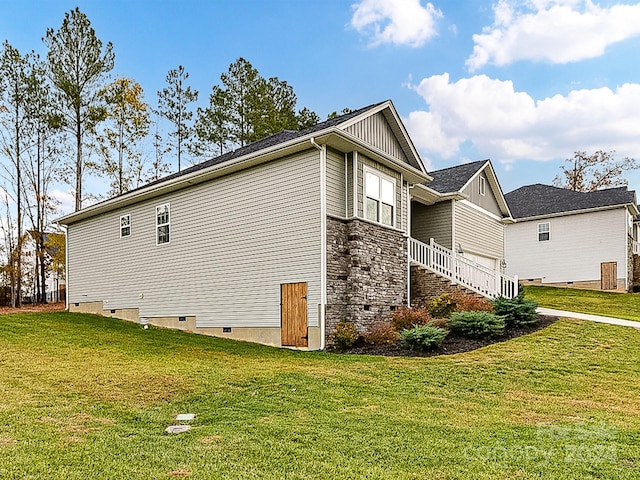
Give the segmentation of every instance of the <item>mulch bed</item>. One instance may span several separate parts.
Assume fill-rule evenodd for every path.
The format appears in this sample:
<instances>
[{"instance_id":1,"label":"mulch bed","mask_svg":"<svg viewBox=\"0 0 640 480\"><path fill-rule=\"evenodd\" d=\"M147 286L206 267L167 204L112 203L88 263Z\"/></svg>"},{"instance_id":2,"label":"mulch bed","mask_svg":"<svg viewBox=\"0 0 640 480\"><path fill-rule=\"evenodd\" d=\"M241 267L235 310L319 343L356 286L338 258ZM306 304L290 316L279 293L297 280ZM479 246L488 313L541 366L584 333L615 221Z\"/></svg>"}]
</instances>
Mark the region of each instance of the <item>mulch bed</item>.
<instances>
[{"instance_id":1,"label":"mulch bed","mask_svg":"<svg viewBox=\"0 0 640 480\"><path fill-rule=\"evenodd\" d=\"M17 308L5 306L0 306L0 315L9 314L25 313L44 312L48 312L61 311L65 310L65 302L55 302L57 303L38 304L34 305L28 304L24 305L20 308Z\"/></svg>"},{"instance_id":2,"label":"mulch bed","mask_svg":"<svg viewBox=\"0 0 640 480\"><path fill-rule=\"evenodd\" d=\"M403 348L401 343L390 345L380 345L360 344L347 351L340 353L353 354L361 354L391 356L403 356L426 357L455 354L474 350L495 343L502 342L543 329L558 320L558 317L540 315L537 323L532 326L506 329L502 336L486 339L471 339L455 335L451 333L445 338L441 346L437 349L425 352L421 351L414 351Z\"/></svg>"}]
</instances>

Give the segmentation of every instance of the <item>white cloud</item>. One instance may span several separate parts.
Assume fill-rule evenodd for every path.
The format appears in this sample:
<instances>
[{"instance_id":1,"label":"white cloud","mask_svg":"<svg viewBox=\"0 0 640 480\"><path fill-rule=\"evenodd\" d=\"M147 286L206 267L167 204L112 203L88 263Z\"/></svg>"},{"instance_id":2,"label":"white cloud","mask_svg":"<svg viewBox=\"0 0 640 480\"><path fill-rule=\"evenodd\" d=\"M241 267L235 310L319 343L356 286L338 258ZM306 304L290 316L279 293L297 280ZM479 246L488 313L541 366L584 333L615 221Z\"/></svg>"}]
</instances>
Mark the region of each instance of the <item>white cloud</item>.
<instances>
[{"instance_id":1,"label":"white cloud","mask_svg":"<svg viewBox=\"0 0 640 480\"><path fill-rule=\"evenodd\" d=\"M447 73L423 79L418 85L412 87L428 104L428 111L413 111L404 120L416 147L427 154L450 158L459 154L462 143L470 142L483 156L502 162L512 162L520 159L547 160L570 157L576 150L616 150L619 155L637 157L640 150L640 138L637 134L637 127L640 123L640 84L625 84L613 90L607 88L575 90L565 96L559 95L536 101L526 92L517 92L511 81L503 81L480 75L451 82Z\"/></svg>"},{"instance_id":2,"label":"white cloud","mask_svg":"<svg viewBox=\"0 0 640 480\"><path fill-rule=\"evenodd\" d=\"M420 0L361 0L359 3L352 5L353 13L350 24L356 30L360 33L370 37L370 45L375 46L385 43L415 47L420 47L437 34L435 21L443 14L430 3L423 6Z\"/></svg>"},{"instance_id":3,"label":"white cloud","mask_svg":"<svg viewBox=\"0 0 640 480\"><path fill-rule=\"evenodd\" d=\"M616 4L604 9L588 0L534 0L526 1L500 0L494 7L494 22L492 26L484 28L482 34L473 35L474 46L472 55L467 59L466 64L470 71L474 71L489 63L501 66L520 60L545 61L563 64L601 56L609 45L640 35L640 4L632 5Z\"/></svg>"},{"instance_id":4,"label":"white cloud","mask_svg":"<svg viewBox=\"0 0 640 480\"><path fill-rule=\"evenodd\" d=\"M59 203L58 207L58 211L62 214L67 214L73 212L75 207L75 195L73 190L63 191L59 189L55 189L51 192L51 196Z\"/></svg>"}]
</instances>

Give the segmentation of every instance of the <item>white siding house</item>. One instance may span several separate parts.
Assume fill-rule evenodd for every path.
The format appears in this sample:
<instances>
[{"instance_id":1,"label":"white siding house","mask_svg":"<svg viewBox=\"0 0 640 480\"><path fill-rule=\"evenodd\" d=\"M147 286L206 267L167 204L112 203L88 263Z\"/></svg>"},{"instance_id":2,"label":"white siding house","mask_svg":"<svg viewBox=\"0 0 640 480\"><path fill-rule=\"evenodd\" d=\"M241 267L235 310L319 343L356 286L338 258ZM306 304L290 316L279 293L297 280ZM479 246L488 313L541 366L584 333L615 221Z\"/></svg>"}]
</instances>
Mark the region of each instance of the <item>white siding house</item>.
<instances>
[{"instance_id":1,"label":"white siding house","mask_svg":"<svg viewBox=\"0 0 640 480\"><path fill-rule=\"evenodd\" d=\"M506 197L514 217L514 223L506 226L506 247L507 273L518 275L523 282L580 288L624 291L630 290L633 281L632 230L633 219L637 212L635 193L623 187L592 192L576 192L549 186L537 184L523 187L507 194Z\"/></svg>"}]
</instances>

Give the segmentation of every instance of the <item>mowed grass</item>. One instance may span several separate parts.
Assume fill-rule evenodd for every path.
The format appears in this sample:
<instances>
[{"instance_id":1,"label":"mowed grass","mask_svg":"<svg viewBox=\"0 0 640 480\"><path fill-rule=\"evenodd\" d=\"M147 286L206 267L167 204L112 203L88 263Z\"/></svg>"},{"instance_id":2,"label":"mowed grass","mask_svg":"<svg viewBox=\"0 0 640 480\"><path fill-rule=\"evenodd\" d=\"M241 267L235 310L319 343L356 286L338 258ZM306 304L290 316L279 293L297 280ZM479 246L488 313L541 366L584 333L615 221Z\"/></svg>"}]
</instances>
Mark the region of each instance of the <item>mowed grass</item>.
<instances>
[{"instance_id":1,"label":"mowed grass","mask_svg":"<svg viewBox=\"0 0 640 480\"><path fill-rule=\"evenodd\" d=\"M285 479L636 479L640 477L640 365L640 331L628 328L564 320L534 334L465 354L427 358L399 358L295 352L162 329L143 330L139 325L91 315L56 313L0 316L0 479L243 479L248 478ZM178 413L196 413L192 431L180 434L164 433Z\"/></svg>"},{"instance_id":2,"label":"mowed grass","mask_svg":"<svg viewBox=\"0 0 640 480\"><path fill-rule=\"evenodd\" d=\"M631 320L640 321L640 293L615 293L591 290L584 290L530 285L525 287L526 297L535 301L542 307L552 308L582 313L601 315Z\"/></svg>"}]
</instances>

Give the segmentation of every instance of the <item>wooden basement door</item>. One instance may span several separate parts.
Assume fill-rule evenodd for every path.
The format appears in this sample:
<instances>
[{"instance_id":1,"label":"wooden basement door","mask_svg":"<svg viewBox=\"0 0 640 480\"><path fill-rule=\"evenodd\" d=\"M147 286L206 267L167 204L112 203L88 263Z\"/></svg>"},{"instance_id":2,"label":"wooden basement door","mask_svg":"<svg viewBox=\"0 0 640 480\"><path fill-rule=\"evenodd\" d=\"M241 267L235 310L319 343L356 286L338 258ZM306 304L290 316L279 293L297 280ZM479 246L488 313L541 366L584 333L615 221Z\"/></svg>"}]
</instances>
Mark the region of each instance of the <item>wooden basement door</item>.
<instances>
[{"instance_id":1,"label":"wooden basement door","mask_svg":"<svg viewBox=\"0 0 640 480\"><path fill-rule=\"evenodd\" d=\"M308 346L307 315L307 285L305 281L301 283L281 284L281 342L282 346L289 346L304 347Z\"/></svg>"},{"instance_id":2,"label":"wooden basement door","mask_svg":"<svg viewBox=\"0 0 640 480\"><path fill-rule=\"evenodd\" d=\"M601 290L617 290L617 262L605 262L601 264Z\"/></svg>"}]
</instances>

